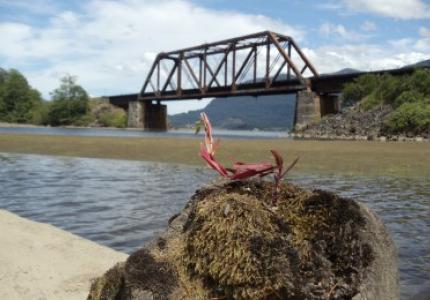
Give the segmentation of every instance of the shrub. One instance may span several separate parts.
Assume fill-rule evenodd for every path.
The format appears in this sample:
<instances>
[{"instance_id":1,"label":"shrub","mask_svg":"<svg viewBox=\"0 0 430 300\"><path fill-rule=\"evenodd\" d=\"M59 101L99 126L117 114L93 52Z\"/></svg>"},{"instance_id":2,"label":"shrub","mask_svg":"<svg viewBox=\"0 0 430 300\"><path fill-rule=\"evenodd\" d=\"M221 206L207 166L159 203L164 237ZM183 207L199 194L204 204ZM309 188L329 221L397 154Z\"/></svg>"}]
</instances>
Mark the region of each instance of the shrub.
<instances>
[{"instance_id":1,"label":"shrub","mask_svg":"<svg viewBox=\"0 0 430 300\"><path fill-rule=\"evenodd\" d=\"M99 117L99 124L105 127L109 127L124 128L127 126L127 116L125 112L121 109L117 109L110 111L102 112Z\"/></svg>"},{"instance_id":2,"label":"shrub","mask_svg":"<svg viewBox=\"0 0 430 300\"><path fill-rule=\"evenodd\" d=\"M423 94L416 90L409 90L403 92L395 99L394 103L394 107L400 107L402 104L407 103L411 103L422 102L424 99L424 94Z\"/></svg>"},{"instance_id":3,"label":"shrub","mask_svg":"<svg viewBox=\"0 0 430 300\"><path fill-rule=\"evenodd\" d=\"M89 104L90 108L90 114L94 117L97 126L123 128L127 127L127 116L126 112L122 109L111 104L107 101L96 98L90 100Z\"/></svg>"},{"instance_id":4,"label":"shrub","mask_svg":"<svg viewBox=\"0 0 430 300\"><path fill-rule=\"evenodd\" d=\"M372 93L377 87L380 79L377 75L368 74L358 77L353 83L347 83L344 88L342 94L342 102L348 102L350 101L355 103L361 100L366 96Z\"/></svg>"},{"instance_id":5,"label":"shrub","mask_svg":"<svg viewBox=\"0 0 430 300\"><path fill-rule=\"evenodd\" d=\"M49 115L50 103L48 102L43 101L33 107L34 108L30 111L30 115L29 119L32 124L39 125L48 125L49 123Z\"/></svg>"},{"instance_id":6,"label":"shrub","mask_svg":"<svg viewBox=\"0 0 430 300\"><path fill-rule=\"evenodd\" d=\"M68 75L61 79L61 85L51 93L52 97L52 105L50 106L49 119L50 124L55 126L60 125L74 125L85 126L81 124L86 122L83 118L87 113L89 109L88 103L89 99L87 92L80 86L76 84L76 78Z\"/></svg>"},{"instance_id":7,"label":"shrub","mask_svg":"<svg viewBox=\"0 0 430 300\"><path fill-rule=\"evenodd\" d=\"M361 108L362 108L367 111L377 106L383 105L383 100L378 96L376 92L374 92L369 95L363 98L363 99L361 102Z\"/></svg>"},{"instance_id":8,"label":"shrub","mask_svg":"<svg viewBox=\"0 0 430 300\"><path fill-rule=\"evenodd\" d=\"M403 103L400 107L390 114L386 121L384 125L385 129L388 133L395 134L399 134L403 133L416 135L426 133L424 134L429 134L430 130L430 101L428 100L412 103Z\"/></svg>"},{"instance_id":9,"label":"shrub","mask_svg":"<svg viewBox=\"0 0 430 300\"><path fill-rule=\"evenodd\" d=\"M29 85L27 79L19 72L13 69L6 71L0 68L0 120L11 122L26 123L31 122L32 115L31 111L42 102L42 99L40 93Z\"/></svg>"},{"instance_id":10,"label":"shrub","mask_svg":"<svg viewBox=\"0 0 430 300\"><path fill-rule=\"evenodd\" d=\"M378 85L374 92L375 96L378 100L374 103L381 103L390 104L394 103L394 101L402 91L403 87L402 86L402 77L395 78L394 76L387 74L383 74L385 75L380 76L379 84Z\"/></svg>"},{"instance_id":11,"label":"shrub","mask_svg":"<svg viewBox=\"0 0 430 300\"><path fill-rule=\"evenodd\" d=\"M418 69L413 73L405 83L406 84L408 89L410 90L414 90L425 95L430 96L430 70L428 69Z\"/></svg>"}]
</instances>

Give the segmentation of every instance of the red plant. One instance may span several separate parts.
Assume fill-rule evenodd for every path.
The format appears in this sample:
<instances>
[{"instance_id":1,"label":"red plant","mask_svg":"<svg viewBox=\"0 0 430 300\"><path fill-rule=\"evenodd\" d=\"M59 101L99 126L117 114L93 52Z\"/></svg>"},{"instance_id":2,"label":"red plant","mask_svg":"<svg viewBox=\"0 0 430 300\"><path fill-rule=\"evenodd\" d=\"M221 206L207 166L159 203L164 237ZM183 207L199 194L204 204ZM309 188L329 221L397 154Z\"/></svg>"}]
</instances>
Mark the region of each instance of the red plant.
<instances>
[{"instance_id":1,"label":"red plant","mask_svg":"<svg viewBox=\"0 0 430 300\"><path fill-rule=\"evenodd\" d=\"M276 205L277 201L277 196L279 192L281 182L284 177L294 166L297 162L299 158L296 158L284 171L284 162L282 157L276 150L270 150L275 160L276 164L266 162L252 163L235 162L231 168L227 168L215 159L215 151L219 145L219 140L214 142L212 134L212 126L206 114L202 112L201 117L201 121L205 130L204 142L200 145L200 156L206 161L208 165L222 176L231 180L243 180L255 176L263 177L273 173L275 184L273 196L273 204Z\"/></svg>"}]
</instances>

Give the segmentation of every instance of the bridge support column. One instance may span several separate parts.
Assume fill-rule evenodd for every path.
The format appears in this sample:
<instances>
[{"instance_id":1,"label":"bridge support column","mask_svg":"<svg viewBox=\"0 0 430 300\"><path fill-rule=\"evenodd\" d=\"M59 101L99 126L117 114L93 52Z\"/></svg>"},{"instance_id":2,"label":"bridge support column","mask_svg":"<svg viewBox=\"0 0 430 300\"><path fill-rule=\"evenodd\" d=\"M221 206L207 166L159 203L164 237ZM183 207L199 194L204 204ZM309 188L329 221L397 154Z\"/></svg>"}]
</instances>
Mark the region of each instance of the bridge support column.
<instances>
[{"instance_id":1,"label":"bridge support column","mask_svg":"<svg viewBox=\"0 0 430 300\"><path fill-rule=\"evenodd\" d=\"M328 94L323 94L321 95L320 96L320 101L321 115L322 117L329 114L335 114L339 112L340 110L340 104L339 97L338 95Z\"/></svg>"},{"instance_id":2,"label":"bridge support column","mask_svg":"<svg viewBox=\"0 0 430 300\"><path fill-rule=\"evenodd\" d=\"M133 128L142 128L146 130L163 131L167 131L167 106L160 104L152 104L151 102L135 101L130 101L128 108L128 127Z\"/></svg>"},{"instance_id":3,"label":"bridge support column","mask_svg":"<svg viewBox=\"0 0 430 300\"><path fill-rule=\"evenodd\" d=\"M298 130L304 128L311 123L320 120L321 118L320 97L314 93L307 90L297 92L297 98L295 112L295 116L294 129Z\"/></svg>"},{"instance_id":4,"label":"bridge support column","mask_svg":"<svg viewBox=\"0 0 430 300\"><path fill-rule=\"evenodd\" d=\"M159 103L153 104L150 102L145 102L144 109L144 130L161 131L167 131L167 106Z\"/></svg>"},{"instance_id":5,"label":"bridge support column","mask_svg":"<svg viewBox=\"0 0 430 300\"><path fill-rule=\"evenodd\" d=\"M144 128L144 103L140 101L129 101L128 104L128 123L127 127L132 128Z\"/></svg>"}]
</instances>

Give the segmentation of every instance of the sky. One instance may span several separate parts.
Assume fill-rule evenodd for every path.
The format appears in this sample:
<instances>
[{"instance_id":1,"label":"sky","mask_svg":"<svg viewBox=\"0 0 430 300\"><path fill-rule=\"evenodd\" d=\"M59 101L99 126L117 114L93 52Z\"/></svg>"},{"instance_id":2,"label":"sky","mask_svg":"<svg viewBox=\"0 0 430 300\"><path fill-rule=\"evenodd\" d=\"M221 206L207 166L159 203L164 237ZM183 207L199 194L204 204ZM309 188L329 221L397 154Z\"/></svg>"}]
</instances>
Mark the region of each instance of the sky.
<instances>
[{"instance_id":1,"label":"sky","mask_svg":"<svg viewBox=\"0 0 430 300\"><path fill-rule=\"evenodd\" d=\"M49 0L0 0L0 67L5 69L16 68L25 75L32 86L40 91L46 99L50 99L50 92L58 87L60 78L67 74L77 77L77 82L87 90L91 96L126 94L140 91L148 71L157 53L266 30L282 33L293 37L320 73L334 72L344 68L352 68L362 70L374 70L400 67L430 58L430 0L322 0L318 1L304 0L92 0L85 1L79 0L62 1ZM169 115L203 107L208 101L169 102Z\"/></svg>"}]
</instances>

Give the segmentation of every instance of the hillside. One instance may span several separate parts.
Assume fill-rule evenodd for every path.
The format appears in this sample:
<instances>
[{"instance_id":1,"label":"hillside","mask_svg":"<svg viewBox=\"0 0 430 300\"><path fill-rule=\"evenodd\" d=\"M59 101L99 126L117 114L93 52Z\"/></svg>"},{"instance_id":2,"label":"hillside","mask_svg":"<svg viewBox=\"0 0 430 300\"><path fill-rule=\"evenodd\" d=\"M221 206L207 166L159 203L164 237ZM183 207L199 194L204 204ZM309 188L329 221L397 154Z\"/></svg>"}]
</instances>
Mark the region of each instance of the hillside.
<instances>
[{"instance_id":1,"label":"hillside","mask_svg":"<svg viewBox=\"0 0 430 300\"><path fill-rule=\"evenodd\" d=\"M340 114L324 116L319 122L309 125L297 132L315 137L324 136L365 136L373 138L381 136L396 140L400 137L417 137L430 138L430 69L418 68L411 74L400 76L370 74L364 75L345 85L341 98L344 106ZM425 61L415 65L420 66L426 66L430 61Z\"/></svg>"},{"instance_id":2,"label":"hillside","mask_svg":"<svg viewBox=\"0 0 430 300\"><path fill-rule=\"evenodd\" d=\"M214 127L226 129L246 129L250 130L254 129L267 130L284 130L291 129L293 125L295 104L295 95L272 95L274 96L254 97L248 96L238 97L216 98L209 103L204 109L169 116L169 120L172 127L179 128L194 126L194 124L199 118L199 114L203 112L207 113L210 117Z\"/></svg>"}]
</instances>

